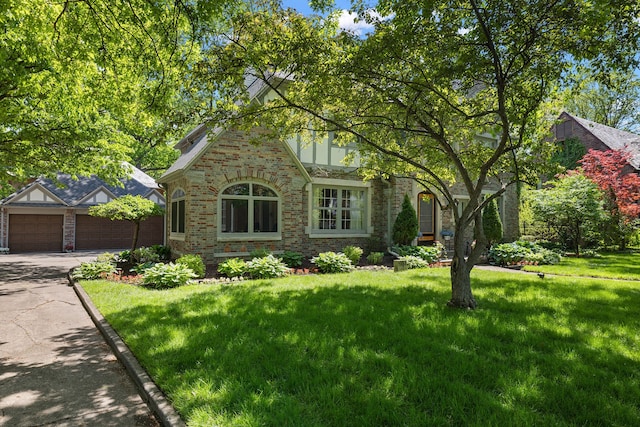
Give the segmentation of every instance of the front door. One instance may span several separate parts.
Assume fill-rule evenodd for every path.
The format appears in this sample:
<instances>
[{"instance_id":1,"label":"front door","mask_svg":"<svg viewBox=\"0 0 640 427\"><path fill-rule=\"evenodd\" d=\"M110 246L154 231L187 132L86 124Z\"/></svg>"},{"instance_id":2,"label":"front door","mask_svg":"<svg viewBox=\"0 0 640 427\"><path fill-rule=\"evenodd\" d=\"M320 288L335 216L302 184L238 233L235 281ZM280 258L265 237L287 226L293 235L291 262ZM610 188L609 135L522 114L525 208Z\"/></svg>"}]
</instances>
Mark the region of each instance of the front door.
<instances>
[{"instance_id":1,"label":"front door","mask_svg":"<svg viewBox=\"0 0 640 427\"><path fill-rule=\"evenodd\" d=\"M418 208L419 230L418 244L429 244L435 240L435 230L436 226L435 221L435 198L433 194L428 192L421 192L418 196Z\"/></svg>"}]
</instances>

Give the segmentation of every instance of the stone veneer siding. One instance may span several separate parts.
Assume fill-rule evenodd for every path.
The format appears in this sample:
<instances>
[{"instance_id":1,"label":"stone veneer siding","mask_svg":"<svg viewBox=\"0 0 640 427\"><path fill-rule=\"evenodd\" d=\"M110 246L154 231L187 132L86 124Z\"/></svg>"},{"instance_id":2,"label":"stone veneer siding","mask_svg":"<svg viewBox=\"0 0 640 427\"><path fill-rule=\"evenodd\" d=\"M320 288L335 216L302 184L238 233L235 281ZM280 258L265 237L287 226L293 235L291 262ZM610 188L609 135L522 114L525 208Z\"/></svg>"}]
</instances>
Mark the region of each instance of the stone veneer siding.
<instances>
[{"instance_id":1,"label":"stone veneer siding","mask_svg":"<svg viewBox=\"0 0 640 427\"><path fill-rule=\"evenodd\" d=\"M8 248L8 223L9 215L7 209L3 207L0 207L0 247L4 248Z\"/></svg>"},{"instance_id":2,"label":"stone veneer siding","mask_svg":"<svg viewBox=\"0 0 640 427\"><path fill-rule=\"evenodd\" d=\"M324 238L310 238L307 232L309 213L309 193L307 189L307 181L292 156L282 143L275 141L254 145L249 142L249 134L240 131L229 130L216 139L183 175L167 183L167 230L171 228L171 198L175 190L181 188L185 193L185 233L182 237L169 234L168 242L175 255L194 253L201 255L206 263L216 263L233 256L247 256L253 249L266 248L274 252L290 250L312 256L324 251L339 251L347 245L356 245L366 249L376 242L383 248L387 246L389 216L393 222L399 211L404 193L411 194L412 182L406 179L391 180L387 183L380 180L371 181L369 189L371 200L371 223L373 230L371 237L355 238L328 237ZM266 184L279 194L281 213L281 240L262 240L218 241L218 193L230 184L247 181ZM363 181L357 174L336 168L319 168L308 167L307 172L311 177L359 181ZM387 197L392 197L391 203L387 204Z\"/></svg>"},{"instance_id":3,"label":"stone veneer siding","mask_svg":"<svg viewBox=\"0 0 640 427\"><path fill-rule=\"evenodd\" d=\"M76 211L72 209L67 209L64 214L63 225L63 250L75 250L76 224Z\"/></svg>"}]
</instances>

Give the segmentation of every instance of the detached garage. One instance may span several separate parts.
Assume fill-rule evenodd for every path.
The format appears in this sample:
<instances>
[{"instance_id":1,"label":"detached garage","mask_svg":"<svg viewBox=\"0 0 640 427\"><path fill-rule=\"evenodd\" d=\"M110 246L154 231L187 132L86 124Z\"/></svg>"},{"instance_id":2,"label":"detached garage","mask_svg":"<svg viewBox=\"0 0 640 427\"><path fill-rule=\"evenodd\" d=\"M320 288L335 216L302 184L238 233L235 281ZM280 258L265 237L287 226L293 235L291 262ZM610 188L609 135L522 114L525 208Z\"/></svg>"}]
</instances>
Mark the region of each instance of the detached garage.
<instances>
[{"instance_id":1,"label":"detached garage","mask_svg":"<svg viewBox=\"0 0 640 427\"><path fill-rule=\"evenodd\" d=\"M95 176L73 180L69 175L59 174L56 181L40 178L34 181L0 202L0 247L9 248L10 253L37 252L58 252L76 250L124 249L130 247L133 233L133 224L127 221L113 221L88 215L88 208L93 205L104 203L127 194L143 196L164 207L164 198L157 183L150 177L131 165L131 176L122 180L123 187L110 186ZM142 222L137 246L148 246L164 243L164 217L154 217Z\"/></svg>"}]
</instances>

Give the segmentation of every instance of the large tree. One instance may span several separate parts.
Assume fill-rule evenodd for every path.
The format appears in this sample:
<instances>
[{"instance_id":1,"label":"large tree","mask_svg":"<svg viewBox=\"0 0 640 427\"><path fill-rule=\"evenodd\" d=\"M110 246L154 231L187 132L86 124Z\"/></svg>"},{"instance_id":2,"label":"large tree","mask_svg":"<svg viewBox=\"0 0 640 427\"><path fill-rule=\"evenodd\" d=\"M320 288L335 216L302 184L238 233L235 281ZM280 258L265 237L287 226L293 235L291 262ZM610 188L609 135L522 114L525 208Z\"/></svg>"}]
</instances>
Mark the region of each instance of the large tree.
<instances>
[{"instance_id":1,"label":"large tree","mask_svg":"<svg viewBox=\"0 0 640 427\"><path fill-rule=\"evenodd\" d=\"M636 133L640 132L640 81L634 69L595 75L590 70L578 69L573 78L576 84L567 89L563 95L565 109L579 117L590 120L612 127Z\"/></svg>"},{"instance_id":2,"label":"large tree","mask_svg":"<svg viewBox=\"0 0 640 427\"><path fill-rule=\"evenodd\" d=\"M128 160L147 170L168 163L166 144L188 119L187 115L174 113L186 110L183 104L194 100L186 79L187 65L195 60L199 50L192 37L195 12L184 3L168 0L160 2L87 0L53 2L42 0L0 0L0 61L3 65L0 69L0 189L10 183L41 175L55 176L56 171L76 175L97 174L112 181L122 173L122 160Z\"/></svg>"},{"instance_id":3,"label":"large tree","mask_svg":"<svg viewBox=\"0 0 640 427\"><path fill-rule=\"evenodd\" d=\"M232 16L232 31L205 46L205 59L196 67L208 89L220 94L218 109L212 113L213 120L225 120L227 125L249 127L259 124L272 131L264 137L282 137L290 133L335 132L337 143L357 142L362 161L364 178L393 174L412 177L436 194L443 206L453 207L457 203L449 187L456 181L462 184L471 198L462 212L452 209L455 220L454 254L451 269L452 294L449 305L473 309L477 304L471 289L470 272L486 246L481 215L484 206L520 180L531 178L548 159L550 148L538 132L550 124L544 122L540 107L574 61L594 59L593 66L604 70L612 66L611 57L623 64L636 53L638 4L619 0L523 0L506 2L497 0L439 1L389 0L377 2L375 14L360 1L353 3L359 18L373 24L373 31L362 37L338 30L336 13L323 17L304 17L291 10L283 10L272 0L266 6ZM271 88L277 94L274 100L262 103L250 99L245 83L254 80ZM466 258L464 237L466 228L472 227L478 244ZM483 190L490 179L501 184L500 190L485 200ZM333 3L329 1L314 1L315 6L325 9Z\"/></svg>"}]
</instances>

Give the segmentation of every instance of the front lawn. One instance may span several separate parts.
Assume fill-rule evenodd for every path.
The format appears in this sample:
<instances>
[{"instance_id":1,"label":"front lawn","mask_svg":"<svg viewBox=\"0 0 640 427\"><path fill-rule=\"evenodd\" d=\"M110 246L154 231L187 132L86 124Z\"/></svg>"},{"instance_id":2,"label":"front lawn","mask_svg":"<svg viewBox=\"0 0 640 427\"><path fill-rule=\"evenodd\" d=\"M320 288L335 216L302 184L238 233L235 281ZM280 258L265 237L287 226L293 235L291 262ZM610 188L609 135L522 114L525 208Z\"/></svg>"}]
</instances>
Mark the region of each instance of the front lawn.
<instances>
[{"instance_id":1,"label":"front lawn","mask_svg":"<svg viewBox=\"0 0 640 427\"><path fill-rule=\"evenodd\" d=\"M190 426L233 425L259 426L502 425L640 425L640 285L636 282L606 281L571 278L552 278L474 270L472 283L481 308L474 311L451 310L444 305L450 296L449 270L443 268L405 271L401 273L356 271L350 274L298 276L270 281L250 281L225 285L196 285L161 291L99 281L82 283L108 321L114 326Z\"/></svg>"},{"instance_id":2,"label":"front lawn","mask_svg":"<svg viewBox=\"0 0 640 427\"><path fill-rule=\"evenodd\" d=\"M614 253L604 253L597 257L564 257L560 263L555 265L525 266L525 270L568 276L585 276L601 278L605 278L629 280L640 280L640 253L631 253L618 252Z\"/></svg>"}]
</instances>

